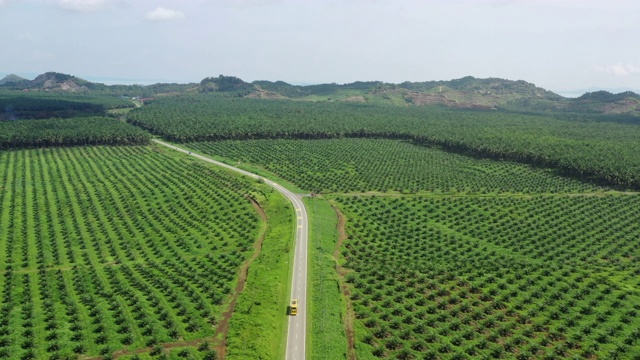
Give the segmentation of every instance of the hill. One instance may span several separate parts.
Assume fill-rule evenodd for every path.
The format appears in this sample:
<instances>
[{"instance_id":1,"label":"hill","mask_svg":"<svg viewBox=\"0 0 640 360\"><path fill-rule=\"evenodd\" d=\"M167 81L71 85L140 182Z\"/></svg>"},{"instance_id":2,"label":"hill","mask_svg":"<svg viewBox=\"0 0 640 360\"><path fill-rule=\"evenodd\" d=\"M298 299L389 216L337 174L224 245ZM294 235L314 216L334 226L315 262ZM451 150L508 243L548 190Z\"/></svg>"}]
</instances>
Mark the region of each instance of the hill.
<instances>
[{"instance_id":1,"label":"hill","mask_svg":"<svg viewBox=\"0 0 640 360\"><path fill-rule=\"evenodd\" d=\"M1 79L0 80L0 85L20 83L25 81L29 81L26 79L21 77L14 74L10 74Z\"/></svg>"},{"instance_id":2,"label":"hill","mask_svg":"<svg viewBox=\"0 0 640 360\"><path fill-rule=\"evenodd\" d=\"M521 112L551 112L603 114L626 114L636 116L640 115L640 95L630 92L615 94L604 92L588 93L577 99L567 98L522 80L515 81L496 78L481 79L468 76L464 78L444 81L410 82L394 84L377 81L367 82L356 82L348 84L325 84L305 86L292 85L285 82L256 81L252 83L256 89L247 97L266 98L286 98L315 101L343 101L373 103L385 103L399 105L440 105L453 108L489 110L505 110Z\"/></svg>"},{"instance_id":3,"label":"hill","mask_svg":"<svg viewBox=\"0 0 640 360\"><path fill-rule=\"evenodd\" d=\"M610 114L624 114L631 113L640 114L640 95L630 91L623 92L615 94L605 91L598 91L594 92L589 92L584 94L571 102L570 109L575 112L581 111L590 112L598 112Z\"/></svg>"},{"instance_id":4,"label":"hill","mask_svg":"<svg viewBox=\"0 0 640 360\"><path fill-rule=\"evenodd\" d=\"M204 93L215 93L219 96L246 97L264 99L291 99L305 101L354 102L403 106L439 105L452 108L486 110L501 110L534 113L615 115L615 121L637 122L640 115L640 95L628 91L617 94L601 91L587 93L578 98L567 98L523 80L516 81L497 78L476 78L471 76L445 81L405 82L395 84L378 81L360 81L344 84L333 83L301 86L279 81L260 80L249 83L235 76L206 77L198 84L170 84L162 83L150 85L108 85L92 82L70 75L54 72L47 72L30 81L11 74L0 81L0 89L17 90L54 91L70 93L98 92L104 94L131 97L151 97L161 94L173 94L199 92Z\"/></svg>"},{"instance_id":5,"label":"hill","mask_svg":"<svg viewBox=\"0 0 640 360\"><path fill-rule=\"evenodd\" d=\"M29 88L39 88L51 90L60 90L72 92L78 92L87 91L90 89L86 86L89 82L71 75L53 72L47 72L37 77L29 83Z\"/></svg>"},{"instance_id":6,"label":"hill","mask_svg":"<svg viewBox=\"0 0 640 360\"><path fill-rule=\"evenodd\" d=\"M32 80L25 79L15 75L9 75L0 81L0 90L24 90L69 93L98 93L102 94L132 97L148 97L160 94L165 94L180 93L195 90L197 85L192 83L184 84L160 83L149 85L106 85L101 83L91 82L72 75L55 72L47 72L38 76Z\"/></svg>"},{"instance_id":7,"label":"hill","mask_svg":"<svg viewBox=\"0 0 640 360\"><path fill-rule=\"evenodd\" d=\"M198 91L203 93L212 92L231 92L238 96L244 96L248 95L255 90L254 86L245 82L239 78L232 76L227 76L221 75L216 78L212 77L207 77L201 81L198 87Z\"/></svg>"},{"instance_id":8,"label":"hill","mask_svg":"<svg viewBox=\"0 0 640 360\"><path fill-rule=\"evenodd\" d=\"M30 80L14 75L8 75L0 81L0 88L11 90L35 90L54 91L77 92L85 92L96 87L93 83L90 82L71 75L54 72L47 72L38 76L34 80Z\"/></svg>"}]
</instances>

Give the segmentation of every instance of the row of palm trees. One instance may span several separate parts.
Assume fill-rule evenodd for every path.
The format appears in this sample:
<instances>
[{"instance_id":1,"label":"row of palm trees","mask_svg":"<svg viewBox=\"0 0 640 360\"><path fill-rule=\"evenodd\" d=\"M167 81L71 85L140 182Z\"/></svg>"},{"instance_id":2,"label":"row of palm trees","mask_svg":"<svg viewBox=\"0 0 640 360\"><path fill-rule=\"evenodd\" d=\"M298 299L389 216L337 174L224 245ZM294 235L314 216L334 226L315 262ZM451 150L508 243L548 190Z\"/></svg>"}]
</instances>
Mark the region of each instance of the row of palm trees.
<instances>
[{"instance_id":1,"label":"row of palm trees","mask_svg":"<svg viewBox=\"0 0 640 360\"><path fill-rule=\"evenodd\" d=\"M201 95L159 99L150 105L132 111L129 115L130 122L172 140L180 142L231 139L276 139L280 138L319 139L343 137L366 138L383 138L411 140L423 145L441 147L451 151L482 157L511 160L560 169L570 175L583 179L594 178L605 183L623 186L640 187L640 160L636 155L640 150L640 127L612 123L582 122L539 116L496 112L463 111L429 107L397 107L362 105L339 103L315 103L288 101L264 101L252 99L228 99Z\"/></svg>"},{"instance_id":2,"label":"row of palm trees","mask_svg":"<svg viewBox=\"0 0 640 360\"><path fill-rule=\"evenodd\" d=\"M31 120L25 120L0 123L0 149L30 148L60 146L95 145L129 145L148 144L150 137L148 133L140 129L112 118L100 117L88 117L86 118Z\"/></svg>"}]
</instances>

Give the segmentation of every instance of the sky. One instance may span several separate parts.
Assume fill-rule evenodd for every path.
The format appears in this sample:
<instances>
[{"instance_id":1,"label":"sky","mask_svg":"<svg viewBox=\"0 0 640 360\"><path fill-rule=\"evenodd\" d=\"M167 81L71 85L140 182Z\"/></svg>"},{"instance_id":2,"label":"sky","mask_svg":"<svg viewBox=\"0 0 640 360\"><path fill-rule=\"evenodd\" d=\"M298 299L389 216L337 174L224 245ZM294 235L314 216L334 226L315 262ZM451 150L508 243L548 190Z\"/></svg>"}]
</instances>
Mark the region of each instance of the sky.
<instances>
[{"instance_id":1,"label":"sky","mask_svg":"<svg viewBox=\"0 0 640 360\"><path fill-rule=\"evenodd\" d=\"M245 80L280 80L295 84L344 83L375 80L389 82L446 80L470 76L524 80L561 94L570 95L602 89L615 92L630 90L640 92L640 0L261 0L0 0L0 76L13 73L30 78L47 71L61 72L104 83L198 82L205 77L218 75L237 76Z\"/></svg>"}]
</instances>

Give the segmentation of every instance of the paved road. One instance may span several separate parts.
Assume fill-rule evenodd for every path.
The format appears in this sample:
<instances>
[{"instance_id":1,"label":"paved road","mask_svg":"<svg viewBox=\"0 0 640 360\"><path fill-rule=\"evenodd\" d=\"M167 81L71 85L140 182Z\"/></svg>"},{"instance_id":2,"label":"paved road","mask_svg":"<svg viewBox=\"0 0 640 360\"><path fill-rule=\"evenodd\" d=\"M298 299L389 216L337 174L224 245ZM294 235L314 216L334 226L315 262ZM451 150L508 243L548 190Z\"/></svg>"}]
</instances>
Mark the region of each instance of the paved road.
<instances>
[{"instance_id":1,"label":"paved road","mask_svg":"<svg viewBox=\"0 0 640 360\"><path fill-rule=\"evenodd\" d=\"M190 155L201 160L235 171L252 178L257 179L263 179L265 183L273 187L289 199L294 207L296 214L296 228L295 251L292 281L291 298L298 298L298 316L289 316L286 355L286 360L304 360L306 348L306 304L307 282L307 251L308 229L308 219L306 209L300 196L291 192L277 183L241 169L232 166L189 151L159 140L153 138L153 141L159 144Z\"/></svg>"}]
</instances>

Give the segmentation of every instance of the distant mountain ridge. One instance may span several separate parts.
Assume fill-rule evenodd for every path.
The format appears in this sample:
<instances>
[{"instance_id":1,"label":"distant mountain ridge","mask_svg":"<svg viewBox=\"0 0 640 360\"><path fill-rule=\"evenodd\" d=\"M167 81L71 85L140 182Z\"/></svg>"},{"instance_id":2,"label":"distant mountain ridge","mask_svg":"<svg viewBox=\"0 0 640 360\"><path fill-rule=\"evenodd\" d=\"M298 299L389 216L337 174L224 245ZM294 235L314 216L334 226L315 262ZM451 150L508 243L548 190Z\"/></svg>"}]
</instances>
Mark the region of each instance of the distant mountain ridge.
<instances>
[{"instance_id":1,"label":"distant mountain ridge","mask_svg":"<svg viewBox=\"0 0 640 360\"><path fill-rule=\"evenodd\" d=\"M635 93L631 91L627 91L615 94L607 91L599 90L601 91L588 92L577 98L580 100L591 100L614 101L622 100L628 98L640 99L640 95Z\"/></svg>"},{"instance_id":2,"label":"distant mountain ridge","mask_svg":"<svg viewBox=\"0 0 640 360\"><path fill-rule=\"evenodd\" d=\"M33 80L29 80L12 74L5 77L0 81L0 86L13 89L27 89L55 91L80 92L89 91L93 83L70 75L54 72L48 72L38 76Z\"/></svg>"},{"instance_id":3,"label":"distant mountain ridge","mask_svg":"<svg viewBox=\"0 0 640 360\"><path fill-rule=\"evenodd\" d=\"M630 91L614 94L604 91L591 92L575 99L565 97L522 80L517 81L495 78L480 79L468 76L463 78L445 81L407 82L392 84L378 81L353 83L340 85L336 84L325 84L305 86L290 85L285 82L255 81L251 83L256 87L256 91L248 96L266 98L288 98L317 101L322 100L330 101L379 102L386 102L398 105L441 105L455 108L493 110L499 109L515 111L536 112L562 112L608 114L629 114L640 117L640 95Z\"/></svg>"},{"instance_id":4,"label":"distant mountain ridge","mask_svg":"<svg viewBox=\"0 0 640 360\"><path fill-rule=\"evenodd\" d=\"M15 75L9 75L0 81L0 90L35 91L68 92L66 93L85 93L89 92L104 93L112 95L125 96L139 96L143 97L159 94L177 93L192 90L198 85L193 83L185 84L174 84L160 83L149 85L107 85L100 83L88 81L72 75L55 72L47 72L38 76L33 80L25 79Z\"/></svg>"},{"instance_id":5,"label":"distant mountain ridge","mask_svg":"<svg viewBox=\"0 0 640 360\"><path fill-rule=\"evenodd\" d=\"M476 78L471 76L445 81L405 82L398 84L387 83L380 81L361 81L345 84L292 85L282 81L271 81L261 80L248 83L237 77L231 76L206 77L198 84L109 85L91 82L71 75L54 72L48 72L38 76L33 80L28 80L15 75L9 75L0 81L0 89L47 91L59 91L75 93L98 92L127 96L151 96L159 94L191 92L214 93L224 93L230 96L270 99L291 99L305 101L340 101L379 104L389 104L405 106L438 105L455 108L468 109L521 111L530 112L559 112L632 115L640 117L640 95L630 91L615 94L605 91L588 92L577 98L567 98L523 80L516 81L497 78Z\"/></svg>"},{"instance_id":6,"label":"distant mountain ridge","mask_svg":"<svg viewBox=\"0 0 640 360\"><path fill-rule=\"evenodd\" d=\"M17 75L13 74L9 74L0 80L0 86L7 84L11 84L20 83L28 80Z\"/></svg>"}]
</instances>

